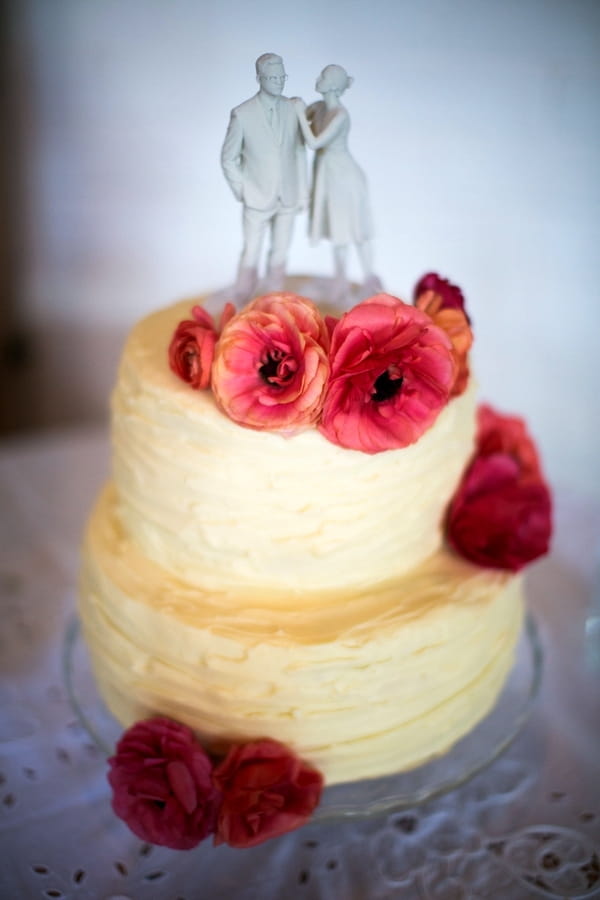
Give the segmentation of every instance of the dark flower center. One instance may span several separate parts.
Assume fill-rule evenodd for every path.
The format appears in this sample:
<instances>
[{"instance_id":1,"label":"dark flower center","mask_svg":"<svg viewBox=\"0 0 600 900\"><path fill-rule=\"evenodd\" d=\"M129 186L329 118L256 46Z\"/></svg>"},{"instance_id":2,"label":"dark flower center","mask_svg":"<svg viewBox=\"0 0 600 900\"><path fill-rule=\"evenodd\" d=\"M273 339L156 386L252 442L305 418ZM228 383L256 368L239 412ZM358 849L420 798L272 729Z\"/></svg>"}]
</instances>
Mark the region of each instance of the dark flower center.
<instances>
[{"instance_id":1,"label":"dark flower center","mask_svg":"<svg viewBox=\"0 0 600 900\"><path fill-rule=\"evenodd\" d=\"M398 394L401 389L404 378L398 371L387 369L375 380L372 393L372 398L373 402L378 403L391 399Z\"/></svg>"},{"instance_id":2,"label":"dark flower center","mask_svg":"<svg viewBox=\"0 0 600 900\"><path fill-rule=\"evenodd\" d=\"M275 348L266 352L263 357L263 361L258 370L261 377L265 383L275 387L281 387L288 383L294 376L297 369L297 363L293 358L283 350Z\"/></svg>"}]
</instances>

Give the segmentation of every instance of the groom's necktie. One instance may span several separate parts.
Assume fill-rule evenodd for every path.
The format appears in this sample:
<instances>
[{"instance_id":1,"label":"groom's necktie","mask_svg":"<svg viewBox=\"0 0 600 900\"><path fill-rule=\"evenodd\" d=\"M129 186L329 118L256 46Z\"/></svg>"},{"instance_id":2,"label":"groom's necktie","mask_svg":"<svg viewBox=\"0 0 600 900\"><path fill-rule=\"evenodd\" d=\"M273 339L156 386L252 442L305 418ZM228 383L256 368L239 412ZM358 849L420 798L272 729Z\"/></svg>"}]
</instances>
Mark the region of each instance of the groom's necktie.
<instances>
[{"instance_id":1,"label":"groom's necktie","mask_svg":"<svg viewBox=\"0 0 600 900\"><path fill-rule=\"evenodd\" d=\"M276 135L279 135L279 103L275 100L269 109L269 118L271 127L273 131Z\"/></svg>"}]
</instances>

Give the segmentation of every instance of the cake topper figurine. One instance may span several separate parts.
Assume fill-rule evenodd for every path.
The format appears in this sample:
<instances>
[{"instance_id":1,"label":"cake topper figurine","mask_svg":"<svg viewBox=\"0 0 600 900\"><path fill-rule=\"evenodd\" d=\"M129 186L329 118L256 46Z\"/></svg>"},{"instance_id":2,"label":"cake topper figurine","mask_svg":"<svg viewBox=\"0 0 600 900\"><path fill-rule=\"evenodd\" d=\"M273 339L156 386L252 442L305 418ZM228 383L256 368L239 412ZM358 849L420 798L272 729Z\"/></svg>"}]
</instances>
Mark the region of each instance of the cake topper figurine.
<instances>
[{"instance_id":1,"label":"cake topper figurine","mask_svg":"<svg viewBox=\"0 0 600 900\"><path fill-rule=\"evenodd\" d=\"M229 124L221 154L221 163L225 177L236 199L243 204L243 246L233 298L239 305L252 297L257 286L259 260L266 230L270 230L270 245L268 256L265 289L271 291L283 288L287 255L291 241L295 216L307 203L307 187L305 149L294 102L281 95L287 78L282 58L274 53L265 53L256 60L256 75L260 88L257 94L232 110Z\"/></svg>"},{"instance_id":2,"label":"cake topper figurine","mask_svg":"<svg viewBox=\"0 0 600 900\"><path fill-rule=\"evenodd\" d=\"M309 228L311 241L315 243L326 237L333 243L334 267L335 272L332 299L340 301L347 298L349 291L346 269L348 246L354 244L363 270L364 281L361 294L365 297L376 293L382 289L381 281L374 272L371 240L373 231L369 206L367 185L365 175L348 150L348 135L350 128L350 117L340 98L354 81L340 65L329 65L324 68L316 82L315 89L324 98L306 107L301 98L293 98L304 139L309 147L317 152L314 159Z\"/></svg>"}]
</instances>

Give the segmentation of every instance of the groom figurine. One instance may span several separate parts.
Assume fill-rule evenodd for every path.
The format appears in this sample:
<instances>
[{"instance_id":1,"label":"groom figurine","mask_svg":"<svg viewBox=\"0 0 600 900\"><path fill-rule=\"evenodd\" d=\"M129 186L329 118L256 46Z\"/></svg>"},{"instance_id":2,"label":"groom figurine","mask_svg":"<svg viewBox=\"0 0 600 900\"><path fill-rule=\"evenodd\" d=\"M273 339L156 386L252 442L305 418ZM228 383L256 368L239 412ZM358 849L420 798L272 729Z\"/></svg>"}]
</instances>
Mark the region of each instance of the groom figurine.
<instances>
[{"instance_id":1,"label":"groom figurine","mask_svg":"<svg viewBox=\"0 0 600 900\"><path fill-rule=\"evenodd\" d=\"M268 256L266 281L268 290L278 290L283 287L287 255L291 241L295 215L307 204L307 182L304 144L293 101L282 96L286 77L282 57L268 52L256 59L256 75L260 88L256 95L233 109L221 154L221 163L225 177L236 199L243 203L243 246L234 293L236 302L242 303L253 297L258 281L258 264L265 232L269 227L271 240Z\"/></svg>"}]
</instances>

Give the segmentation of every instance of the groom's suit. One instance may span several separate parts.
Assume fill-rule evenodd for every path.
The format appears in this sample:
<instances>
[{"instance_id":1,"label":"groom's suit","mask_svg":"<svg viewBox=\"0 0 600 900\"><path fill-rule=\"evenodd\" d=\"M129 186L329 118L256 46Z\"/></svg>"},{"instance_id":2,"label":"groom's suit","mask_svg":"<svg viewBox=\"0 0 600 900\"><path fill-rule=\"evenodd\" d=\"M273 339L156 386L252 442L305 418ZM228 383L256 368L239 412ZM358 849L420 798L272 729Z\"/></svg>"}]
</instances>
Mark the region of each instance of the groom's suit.
<instances>
[{"instance_id":1,"label":"groom's suit","mask_svg":"<svg viewBox=\"0 0 600 900\"><path fill-rule=\"evenodd\" d=\"M224 174L236 198L244 204L244 233L245 243L241 266L256 266L265 229L270 222L272 229L272 245L270 253L270 266L284 265L290 241L294 215L307 203L307 182L304 144L293 101L281 96L275 98L259 93L232 110L229 124L221 154L221 162Z\"/></svg>"},{"instance_id":2,"label":"groom's suit","mask_svg":"<svg viewBox=\"0 0 600 900\"><path fill-rule=\"evenodd\" d=\"M265 101L257 94L233 110L222 150L221 159L224 174L235 196L250 208L267 211L278 207L293 208L305 205L307 186L304 145L293 101L279 96L273 104L277 111L277 122L273 125L269 120L267 104L274 101L269 97Z\"/></svg>"}]
</instances>

